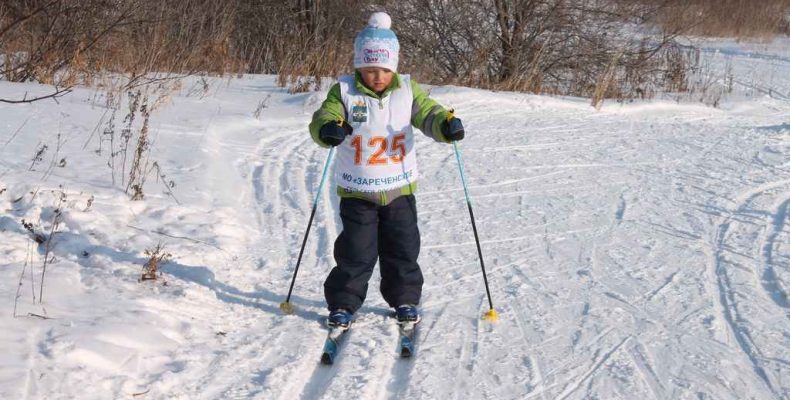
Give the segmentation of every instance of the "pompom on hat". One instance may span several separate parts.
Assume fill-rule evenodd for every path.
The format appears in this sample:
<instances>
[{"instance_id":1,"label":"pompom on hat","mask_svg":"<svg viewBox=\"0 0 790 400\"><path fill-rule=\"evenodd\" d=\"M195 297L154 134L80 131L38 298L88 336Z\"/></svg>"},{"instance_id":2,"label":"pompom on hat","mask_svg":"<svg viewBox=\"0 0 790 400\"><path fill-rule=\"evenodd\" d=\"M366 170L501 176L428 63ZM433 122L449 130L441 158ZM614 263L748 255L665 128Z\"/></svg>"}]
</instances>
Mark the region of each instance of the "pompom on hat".
<instances>
[{"instance_id":1,"label":"pompom on hat","mask_svg":"<svg viewBox=\"0 0 790 400\"><path fill-rule=\"evenodd\" d=\"M399 58L399 43L396 35L391 29L391 18L387 13L381 12L377 12L372 14L368 21L368 26L357 34L354 44L354 68L357 69L367 67L380 67L396 72Z\"/></svg>"}]
</instances>

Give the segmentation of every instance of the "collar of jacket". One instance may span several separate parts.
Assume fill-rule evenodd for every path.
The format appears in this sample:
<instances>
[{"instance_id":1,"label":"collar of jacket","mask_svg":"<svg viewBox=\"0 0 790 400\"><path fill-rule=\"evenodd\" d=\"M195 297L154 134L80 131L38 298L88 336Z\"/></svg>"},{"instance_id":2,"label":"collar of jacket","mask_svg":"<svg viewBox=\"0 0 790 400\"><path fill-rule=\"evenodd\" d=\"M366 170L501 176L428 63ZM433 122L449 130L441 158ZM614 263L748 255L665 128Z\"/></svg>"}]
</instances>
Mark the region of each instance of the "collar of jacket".
<instances>
[{"instance_id":1,"label":"collar of jacket","mask_svg":"<svg viewBox=\"0 0 790 400\"><path fill-rule=\"evenodd\" d=\"M357 90L362 93L369 96L373 97L377 99L381 99L389 95L392 91L401 88L401 82L400 77L398 73L393 73L393 78L390 84L383 92L380 96L375 92L364 85L361 75L358 71L355 71L355 85Z\"/></svg>"}]
</instances>

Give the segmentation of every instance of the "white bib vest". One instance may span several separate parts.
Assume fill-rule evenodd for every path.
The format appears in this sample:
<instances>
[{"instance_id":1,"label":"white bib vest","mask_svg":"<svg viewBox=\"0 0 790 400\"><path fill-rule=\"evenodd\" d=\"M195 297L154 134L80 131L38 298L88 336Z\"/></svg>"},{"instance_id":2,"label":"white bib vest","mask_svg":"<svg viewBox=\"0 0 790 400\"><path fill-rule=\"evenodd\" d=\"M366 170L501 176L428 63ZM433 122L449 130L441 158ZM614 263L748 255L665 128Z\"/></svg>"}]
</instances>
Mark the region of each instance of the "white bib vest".
<instances>
[{"instance_id":1,"label":"white bib vest","mask_svg":"<svg viewBox=\"0 0 790 400\"><path fill-rule=\"evenodd\" d=\"M346 108L347 121L353 128L353 134L345 139L337 148L337 155L335 168L336 182L340 187L354 191L367 192L379 192L400 188L416 181L418 176L411 117L413 96L408 75L400 75L400 87L381 100L366 95L356 90L354 76L345 75L338 78L343 103Z\"/></svg>"}]
</instances>

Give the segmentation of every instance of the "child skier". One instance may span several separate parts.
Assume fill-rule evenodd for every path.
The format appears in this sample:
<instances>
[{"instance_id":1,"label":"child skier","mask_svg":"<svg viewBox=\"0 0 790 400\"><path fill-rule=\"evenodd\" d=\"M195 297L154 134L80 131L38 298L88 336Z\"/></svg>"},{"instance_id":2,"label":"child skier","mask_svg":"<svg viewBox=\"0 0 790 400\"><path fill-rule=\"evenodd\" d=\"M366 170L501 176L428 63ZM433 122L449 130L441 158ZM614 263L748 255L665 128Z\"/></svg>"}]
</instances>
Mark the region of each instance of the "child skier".
<instances>
[{"instance_id":1,"label":"child skier","mask_svg":"<svg viewBox=\"0 0 790 400\"><path fill-rule=\"evenodd\" d=\"M341 76L331 88L326 99L314 114L309 127L313 140L322 147L337 146L335 171L343 229L334 244L334 255L337 266L331 271L324 284L325 295L329 311L328 325L333 328L348 328L354 313L360 308L365 298L375 263L379 259L381 278L380 292L389 305L394 308L399 322L419 323L418 307L424 278L417 262L420 246L415 196L418 175L413 126L438 142L450 142L464 139L464 130L461 121L433 100L407 75L397 74L399 43L391 28L391 19L386 13L376 12L370 18L368 24L356 37L354 44L354 76Z\"/></svg>"}]
</instances>

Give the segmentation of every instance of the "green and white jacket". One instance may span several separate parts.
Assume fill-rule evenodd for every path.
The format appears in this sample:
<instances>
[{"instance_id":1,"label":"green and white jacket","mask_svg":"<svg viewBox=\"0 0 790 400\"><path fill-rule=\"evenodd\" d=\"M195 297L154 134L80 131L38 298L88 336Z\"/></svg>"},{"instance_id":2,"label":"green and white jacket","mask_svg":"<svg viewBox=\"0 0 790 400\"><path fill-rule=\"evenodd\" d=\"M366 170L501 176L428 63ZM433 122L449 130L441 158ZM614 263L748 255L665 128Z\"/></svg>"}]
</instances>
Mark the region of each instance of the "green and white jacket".
<instances>
[{"instance_id":1,"label":"green and white jacket","mask_svg":"<svg viewBox=\"0 0 790 400\"><path fill-rule=\"evenodd\" d=\"M394 74L392 83L379 95L364 85L360 76L357 72L354 76L341 76L336 84L332 86L325 101L315 113L309 126L312 139L322 147L330 147L319 139L319 131L326 123L344 120L352 126L353 134L345 139L337 148L337 157L335 163L335 174L338 185L337 192L340 197L364 199L381 205L387 205L399 196L413 194L416 190L416 182L418 175L414 141L413 127L420 129L425 135L439 142L448 142L441 132L441 122L447 119L448 111L431 98L407 75Z\"/></svg>"}]
</instances>

